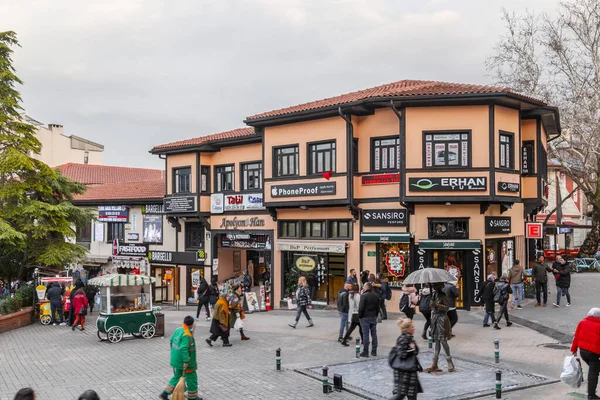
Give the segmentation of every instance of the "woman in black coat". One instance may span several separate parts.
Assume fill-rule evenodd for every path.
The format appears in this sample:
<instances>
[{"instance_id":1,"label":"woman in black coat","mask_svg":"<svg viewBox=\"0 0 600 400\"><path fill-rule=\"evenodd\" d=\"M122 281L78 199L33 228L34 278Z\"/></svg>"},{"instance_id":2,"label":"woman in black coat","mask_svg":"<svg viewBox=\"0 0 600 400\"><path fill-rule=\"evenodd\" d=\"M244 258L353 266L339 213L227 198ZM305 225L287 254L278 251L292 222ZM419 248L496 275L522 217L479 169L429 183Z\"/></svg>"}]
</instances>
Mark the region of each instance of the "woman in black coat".
<instances>
[{"instance_id":1,"label":"woman in black coat","mask_svg":"<svg viewBox=\"0 0 600 400\"><path fill-rule=\"evenodd\" d=\"M416 370L404 370L394 369L394 379L395 387L392 400L400 400L406 398L410 400L416 400L418 393L424 393L418 378L418 374L422 369L417 357L415 363ZM399 319L398 324L402 334L397 338L396 347L393 351L398 351L401 360L405 360L409 357L417 356L420 351L413 337L415 330L412 319Z\"/></svg>"},{"instance_id":2,"label":"woman in black coat","mask_svg":"<svg viewBox=\"0 0 600 400\"><path fill-rule=\"evenodd\" d=\"M495 315L494 288L495 288L495 274L490 274L487 279L482 289L482 299L485 305L485 314L483 322L483 327L489 327L490 325L488 324L490 315L493 325L496 322Z\"/></svg>"}]
</instances>

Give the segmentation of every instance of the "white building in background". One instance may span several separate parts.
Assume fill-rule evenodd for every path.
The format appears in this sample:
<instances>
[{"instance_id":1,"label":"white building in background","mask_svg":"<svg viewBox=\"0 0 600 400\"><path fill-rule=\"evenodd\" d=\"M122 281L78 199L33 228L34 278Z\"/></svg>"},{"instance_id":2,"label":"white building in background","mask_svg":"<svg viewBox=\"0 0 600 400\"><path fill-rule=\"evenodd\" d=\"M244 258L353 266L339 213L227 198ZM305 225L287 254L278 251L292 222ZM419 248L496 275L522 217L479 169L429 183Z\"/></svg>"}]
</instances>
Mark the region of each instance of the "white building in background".
<instances>
[{"instance_id":1,"label":"white building in background","mask_svg":"<svg viewBox=\"0 0 600 400\"><path fill-rule=\"evenodd\" d=\"M68 163L92 164L103 165L103 158L104 146L78 136L65 134L63 126L56 124L48 124L47 126L36 120L24 114L23 117L26 122L33 125L37 128L36 136L42 145L41 153L33 157L53 167Z\"/></svg>"}]
</instances>

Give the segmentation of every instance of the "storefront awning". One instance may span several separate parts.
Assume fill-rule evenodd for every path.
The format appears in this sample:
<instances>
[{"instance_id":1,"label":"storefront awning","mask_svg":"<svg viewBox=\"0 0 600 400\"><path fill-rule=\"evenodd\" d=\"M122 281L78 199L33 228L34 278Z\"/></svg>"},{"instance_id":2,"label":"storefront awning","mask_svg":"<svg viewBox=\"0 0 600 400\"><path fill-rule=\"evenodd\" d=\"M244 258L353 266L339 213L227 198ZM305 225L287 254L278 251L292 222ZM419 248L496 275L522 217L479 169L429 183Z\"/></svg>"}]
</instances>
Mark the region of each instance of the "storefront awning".
<instances>
[{"instance_id":1,"label":"storefront awning","mask_svg":"<svg viewBox=\"0 0 600 400\"><path fill-rule=\"evenodd\" d=\"M481 240L420 240L418 244L420 249L481 249Z\"/></svg>"},{"instance_id":2,"label":"storefront awning","mask_svg":"<svg viewBox=\"0 0 600 400\"><path fill-rule=\"evenodd\" d=\"M411 235L409 232L403 233L379 233L368 232L364 233L361 233L361 243L410 243Z\"/></svg>"}]
</instances>

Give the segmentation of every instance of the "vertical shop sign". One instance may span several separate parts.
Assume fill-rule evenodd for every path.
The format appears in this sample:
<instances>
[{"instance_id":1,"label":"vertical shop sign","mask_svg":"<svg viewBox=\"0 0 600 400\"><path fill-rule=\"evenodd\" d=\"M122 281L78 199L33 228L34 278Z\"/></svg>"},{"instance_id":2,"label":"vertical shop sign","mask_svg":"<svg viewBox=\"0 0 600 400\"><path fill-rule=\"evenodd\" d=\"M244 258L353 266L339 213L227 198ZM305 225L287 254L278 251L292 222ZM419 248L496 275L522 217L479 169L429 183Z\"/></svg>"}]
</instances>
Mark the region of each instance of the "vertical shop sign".
<instances>
[{"instance_id":1,"label":"vertical shop sign","mask_svg":"<svg viewBox=\"0 0 600 400\"><path fill-rule=\"evenodd\" d=\"M470 283L467 287L471 286L471 294L472 292L471 302L470 306L478 306L482 304L481 294L482 270L482 259L481 248L468 251L469 258L470 263L472 267L472 274L473 276Z\"/></svg>"},{"instance_id":2,"label":"vertical shop sign","mask_svg":"<svg viewBox=\"0 0 600 400\"><path fill-rule=\"evenodd\" d=\"M429 141L427 141L426 144L426 166L430 167L433 165L432 150L432 143Z\"/></svg>"}]
</instances>

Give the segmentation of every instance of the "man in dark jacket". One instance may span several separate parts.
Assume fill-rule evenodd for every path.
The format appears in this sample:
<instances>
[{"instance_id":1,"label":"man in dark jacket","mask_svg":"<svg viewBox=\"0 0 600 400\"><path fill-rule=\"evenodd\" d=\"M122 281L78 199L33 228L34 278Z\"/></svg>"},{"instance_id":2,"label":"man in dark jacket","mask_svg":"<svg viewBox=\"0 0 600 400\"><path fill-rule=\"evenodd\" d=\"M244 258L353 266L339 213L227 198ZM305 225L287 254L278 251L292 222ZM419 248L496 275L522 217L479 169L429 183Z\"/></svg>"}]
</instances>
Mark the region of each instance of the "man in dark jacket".
<instances>
[{"instance_id":1,"label":"man in dark jacket","mask_svg":"<svg viewBox=\"0 0 600 400\"><path fill-rule=\"evenodd\" d=\"M570 269L565 259L561 256L557 256L557 260L558 262L553 265L553 272L555 276L556 280L557 292L557 298L556 303L553 303L553 306L558 308L560 305L561 294L567 296L567 302L566 306L569 307L571 306L571 298L569 293L569 289L571 280L570 273Z\"/></svg>"},{"instance_id":2,"label":"man in dark jacket","mask_svg":"<svg viewBox=\"0 0 600 400\"><path fill-rule=\"evenodd\" d=\"M545 265L545 257L542 255L540 255L537 260L533 267L532 272L533 281L535 282L536 292L536 298L537 302L536 307L540 307L542 298L542 292L543 294L543 306L546 307L548 294L547 287L547 272L551 270Z\"/></svg>"},{"instance_id":3,"label":"man in dark jacket","mask_svg":"<svg viewBox=\"0 0 600 400\"><path fill-rule=\"evenodd\" d=\"M206 316L205 321L210 321L210 317L209 300L210 296L208 283L205 278L201 276L199 285L197 290L198 302L196 320L198 320L202 307L205 307Z\"/></svg>"},{"instance_id":4,"label":"man in dark jacket","mask_svg":"<svg viewBox=\"0 0 600 400\"><path fill-rule=\"evenodd\" d=\"M60 319L60 325L65 325L62 306L62 290L58 282L54 282L52 286L48 291L46 297L50 301L51 311L51 317L53 325L57 325L56 316L57 311Z\"/></svg>"},{"instance_id":5,"label":"man in dark jacket","mask_svg":"<svg viewBox=\"0 0 600 400\"><path fill-rule=\"evenodd\" d=\"M495 274L490 274L482 288L482 299L484 303L485 307L485 314L483 322L483 327L489 327L489 318L491 317L492 322L496 327L495 312L494 292L495 284Z\"/></svg>"},{"instance_id":6,"label":"man in dark jacket","mask_svg":"<svg viewBox=\"0 0 600 400\"><path fill-rule=\"evenodd\" d=\"M362 357L369 357L369 346L370 342L369 337L369 331L371 335L372 345L371 356L377 356L377 347L378 343L377 334L377 318L380 311L378 294L374 292L370 283L366 283L363 287L364 292L361 296L359 306L359 317L363 334L363 352L359 355Z\"/></svg>"},{"instance_id":7,"label":"man in dark jacket","mask_svg":"<svg viewBox=\"0 0 600 400\"><path fill-rule=\"evenodd\" d=\"M344 331L348 332L348 323L349 301L349 291L353 287L351 283L346 283L342 289L338 292L337 301L337 309L339 313L340 317L340 328L338 338L338 342L342 342L344 335Z\"/></svg>"},{"instance_id":8,"label":"man in dark jacket","mask_svg":"<svg viewBox=\"0 0 600 400\"><path fill-rule=\"evenodd\" d=\"M447 282L449 283L445 283L443 290L447 297L449 305L449 308L447 313L452 329L458 321L458 316L456 308L456 300L459 296L458 288L456 284L451 283Z\"/></svg>"},{"instance_id":9,"label":"man in dark jacket","mask_svg":"<svg viewBox=\"0 0 600 400\"><path fill-rule=\"evenodd\" d=\"M352 284L352 289L350 290L357 291L358 291L359 288L358 283L358 279L357 274L355 269L351 269L350 271L350 275L347 277L346 282Z\"/></svg>"},{"instance_id":10,"label":"man in dark jacket","mask_svg":"<svg viewBox=\"0 0 600 400\"><path fill-rule=\"evenodd\" d=\"M387 320L387 311L385 302L389 298L391 298L391 291L388 280L383 274L379 273L378 275L378 279L381 286L379 295L380 307L380 311L382 316L381 320Z\"/></svg>"}]
</instances>

